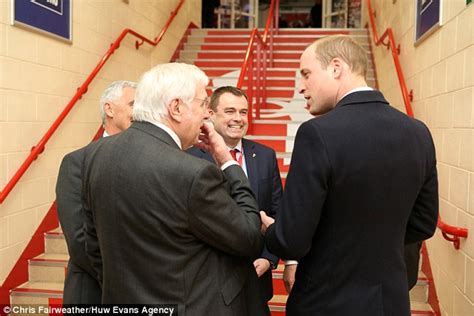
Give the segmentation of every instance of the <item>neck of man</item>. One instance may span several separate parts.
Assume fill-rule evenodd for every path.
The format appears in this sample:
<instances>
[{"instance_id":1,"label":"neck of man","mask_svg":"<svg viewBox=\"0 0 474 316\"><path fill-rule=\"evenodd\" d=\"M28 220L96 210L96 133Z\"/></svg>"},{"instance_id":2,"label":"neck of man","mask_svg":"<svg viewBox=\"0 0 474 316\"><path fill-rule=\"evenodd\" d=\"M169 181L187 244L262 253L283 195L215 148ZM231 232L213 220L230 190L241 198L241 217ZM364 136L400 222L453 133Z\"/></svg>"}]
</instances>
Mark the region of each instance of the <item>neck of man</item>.
<instances>
[{"instance_id":1,"label":"neck of man","mask_svg":"<svg viewBox=\"0 0 474 316\"><path fill-rule=\"evenodd\" d=\"M121 132L123 130L121 130L115 126L106 122L104 129L107 134L111 136L117 134Z\"/></svg>"},{"instance_id":2,"label":"neck of man","mask_svg":"<svg viewBox=\"0 0 474 316\"><path fill-rule=\"evenodd\" d=\"M335 103L336 105L341 99L341 98L349 92L357 88L366 87L368 87L364 77L358 75L352 74L351 74L341 82L341 85L339 86L336 94Z\"/></svg>"},{"instance_id":3,"label":"neck of man","mask_svg":"<svg viewBox=\"0 0 474 316\"><path fill-rule=\"evenodd\" d=\"M225 142L227 146L227 147L234 148L237 146L241 139L226 139Z\"/></svg>"}]
</instances>

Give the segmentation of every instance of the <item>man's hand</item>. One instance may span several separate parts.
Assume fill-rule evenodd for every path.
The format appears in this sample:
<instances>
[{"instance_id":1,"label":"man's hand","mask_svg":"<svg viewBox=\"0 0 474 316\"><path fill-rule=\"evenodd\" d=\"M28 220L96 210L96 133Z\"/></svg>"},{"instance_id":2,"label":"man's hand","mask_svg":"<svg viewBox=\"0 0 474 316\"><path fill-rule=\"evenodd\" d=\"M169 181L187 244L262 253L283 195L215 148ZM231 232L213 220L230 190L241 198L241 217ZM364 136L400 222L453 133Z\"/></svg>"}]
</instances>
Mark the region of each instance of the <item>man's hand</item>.
<instances>
[{"instance_id":1,"label":"man's hand","mask_svg":"<svg viewBox=\"0 0 474 316\"><path fill-rule=\"evenodd\" d=\"M224 163L233 159L221 135L216 132L212 123L213 122L205 122L201 128L201 133L199 137L200 142L194 145L210 153L213 157L217 164L220 168Z\"/></svg>"},{"instance_id":2,"label":"man's hand","mask_svg":"<svg viewBox=\"0 0 474 316\"><path fill-rule=\"evenodd\" d=\"M284 271L283 274L283 279L286 290L289 295L291 291L295 281L295 275L297 267L297 264L293 264L295 265L285 265Z\"/></svg>"},{"instance_id":3,"label":"man's hand","mask_svg":"<svg viewBox=\"0 0 474 316\"><path fill-rule=\"evenodd\" d=\"M270 263L268 259L262 258L258 258L260 259L256 259L253 264L256 270L258 277L261 277L265 272L269 270L270 266Z\"/></svg>"},{"instance_id":4,"label":"man's hand","mask_svg":"<svg viewBox=\"0 0 474 316\"><path fill-rule=\"evenodd\" d=\"M261 220L262 222L261 231L263 235L267 232L266 231L270 225L274 223L276 221L271 217L267 216L265 212L264 211L260 211Z\"/></svg>"}]
</instances>

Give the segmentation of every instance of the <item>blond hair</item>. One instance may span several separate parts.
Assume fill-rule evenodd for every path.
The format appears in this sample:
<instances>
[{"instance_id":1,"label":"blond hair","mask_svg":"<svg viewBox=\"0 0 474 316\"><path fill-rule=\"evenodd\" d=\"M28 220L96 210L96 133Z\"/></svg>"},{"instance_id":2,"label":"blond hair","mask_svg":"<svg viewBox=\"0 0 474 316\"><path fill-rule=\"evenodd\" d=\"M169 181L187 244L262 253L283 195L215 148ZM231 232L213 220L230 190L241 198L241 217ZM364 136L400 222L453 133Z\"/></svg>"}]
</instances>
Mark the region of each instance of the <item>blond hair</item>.
<instances>
[{"instance_id":1,"label":"blond hair","mask_svg":"<svg viewBox=\"0 0 474 316\"><path fill-rule=\"evenodd\" d=\"M354 40L350 36L344 35L331 35L333 36L328 36L314 42L310 45L314 50L316 57L320 62L324 69L327 67L334 58L340 58L349 66L352 72L364 77L366 76L368 60L366 51Z\"/></svg>"}]
</instances>

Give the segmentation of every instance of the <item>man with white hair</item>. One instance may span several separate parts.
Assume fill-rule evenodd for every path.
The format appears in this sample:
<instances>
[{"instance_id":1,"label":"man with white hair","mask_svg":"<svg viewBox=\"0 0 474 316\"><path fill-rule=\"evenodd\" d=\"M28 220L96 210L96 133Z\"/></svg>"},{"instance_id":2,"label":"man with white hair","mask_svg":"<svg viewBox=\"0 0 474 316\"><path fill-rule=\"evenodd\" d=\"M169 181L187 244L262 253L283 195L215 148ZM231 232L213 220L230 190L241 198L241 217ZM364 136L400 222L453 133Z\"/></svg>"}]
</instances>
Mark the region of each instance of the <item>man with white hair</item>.
<instances>
[{"instance_id":1,"label":"man with white hair","mask_svg":"<svg viewBox=\"0 0 474 316\"><path fill-rule=\"evenodd\" d=\"M65 237L70 257L64 284L63 304L97 304L101 302L101 288L97 280L97 276L86 254L84 233L83 228L85 220L82 205L82 163L86 146L66 155L61 164L56 187L58 217ZM114 135L130 127L136 83L128 81L115 81L106 88L100 99L100 112L105 136Z\"/></svg>"},{"instance_id":2,"label":"man with white hair","mask_svg":"<svg viewBox=\"0 0 474 316\"><path fill-rule=\"evenodd\" d=\"M203 124L209 117L206 88L208 77L195 66L178 63L157 65L143 75L137 88L133 114L133 124L127 131L102 141L89 151L84 162L85 176L83 187L85 194L87 252L93 260L103 288L102 304L175 304L179 315L253 315L257 302L249 292L248 282L256 282L257 278L251 259L259 254L263 246L257 205L244 172L232 158L223 140L210 124ZM184 150L197 143L199 139L203 141L197 145L212 153L217 165L187 154Z\"/></svg>"}]
</instances>

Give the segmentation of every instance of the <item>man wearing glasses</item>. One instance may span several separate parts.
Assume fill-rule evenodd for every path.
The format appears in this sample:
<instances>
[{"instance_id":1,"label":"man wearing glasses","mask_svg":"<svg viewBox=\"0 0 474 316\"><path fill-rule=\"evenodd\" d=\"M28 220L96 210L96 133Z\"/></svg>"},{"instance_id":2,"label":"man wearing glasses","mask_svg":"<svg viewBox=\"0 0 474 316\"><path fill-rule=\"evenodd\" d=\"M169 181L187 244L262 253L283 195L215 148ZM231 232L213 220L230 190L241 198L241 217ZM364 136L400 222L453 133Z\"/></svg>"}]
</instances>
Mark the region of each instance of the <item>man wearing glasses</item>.
<instances>
[{"instance_id":1,"label":"man wearing glasses","mask_svg":"<svg viewBox=\"0 0 474 316\"><path fill-rule=\"evenodd\" d=\"M143 75L138 85L134 105L132 126L126 132L103 140L88 152L84 164L85 178L83 184L85 195L87 252L92 259L102 285L102 304L174 304L180 315L262 315L253 309L259 304L248 292L248 284L257 279L250 260L260 253L263 245L258 207L244 173L228 152L224 142L211 125L203 123L209 118L206 89L208 78L197 66L178 63L157 65ZM199 146L213 154L216 165L182 152L199 141Z\"/></svg>"}]
</instances>

